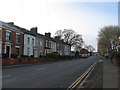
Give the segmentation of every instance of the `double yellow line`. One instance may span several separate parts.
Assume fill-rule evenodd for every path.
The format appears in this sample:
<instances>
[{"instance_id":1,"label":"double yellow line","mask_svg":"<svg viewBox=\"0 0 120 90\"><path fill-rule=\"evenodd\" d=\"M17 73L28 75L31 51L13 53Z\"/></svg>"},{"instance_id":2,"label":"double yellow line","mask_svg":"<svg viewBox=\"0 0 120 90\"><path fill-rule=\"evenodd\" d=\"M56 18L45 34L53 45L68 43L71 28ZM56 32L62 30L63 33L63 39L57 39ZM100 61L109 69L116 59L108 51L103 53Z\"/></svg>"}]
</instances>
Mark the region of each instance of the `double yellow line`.
<instances>
[{"instance_id":1,"label":"double yellow line","mask_svg":"<svg viewBox=\"0 0 120 90\"><path fill-rule=\"evenodd\" d=\"M85 77L89 77L86 75L91 75L88 73L92 73L90 72L95 68L96 62L92 65L91 65L89 69L82 75L73 83L66 89L68 90L72 90L76 88L77 86L78 85L83 81Z\"/></svg>"}]
</instances>

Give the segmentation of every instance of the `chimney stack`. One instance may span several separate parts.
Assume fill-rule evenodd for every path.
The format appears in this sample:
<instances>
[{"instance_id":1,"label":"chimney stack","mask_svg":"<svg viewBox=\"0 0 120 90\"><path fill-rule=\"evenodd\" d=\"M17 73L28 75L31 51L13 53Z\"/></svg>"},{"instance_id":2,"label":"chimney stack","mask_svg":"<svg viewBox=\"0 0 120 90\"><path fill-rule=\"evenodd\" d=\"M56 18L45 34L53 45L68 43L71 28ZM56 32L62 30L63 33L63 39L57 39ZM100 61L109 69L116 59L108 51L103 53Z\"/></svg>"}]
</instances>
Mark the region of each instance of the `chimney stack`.
<instances>
[{"instance_id":1,"label":"chimney stack","mask_svg":"<svg viewBox=\"0 0 120 90\"><path fill-rule=\"evenodd\" d=\"M6 23L9 24L14 25L14 22L10 22Z\"/></svg>"},{"instance_id":2,"label":"chimney stack","mask_svg":"<svg viewBox=\"0 0 120 90\"><path fill-rule=\"evenodd\" d=\"M32 27L30 31L36 33L37 33L37 27Z\"/></svg>"},{"instance_id":3,"label":"chimney stack","mask_svg":"<svg viewBox=\"0 0 120 90\"><path fill-rule=\"evenodd\" d=\"M44 36L51 37L51 33L49 32L44 34L46 35Z\"/></svg>"}]
</instances>

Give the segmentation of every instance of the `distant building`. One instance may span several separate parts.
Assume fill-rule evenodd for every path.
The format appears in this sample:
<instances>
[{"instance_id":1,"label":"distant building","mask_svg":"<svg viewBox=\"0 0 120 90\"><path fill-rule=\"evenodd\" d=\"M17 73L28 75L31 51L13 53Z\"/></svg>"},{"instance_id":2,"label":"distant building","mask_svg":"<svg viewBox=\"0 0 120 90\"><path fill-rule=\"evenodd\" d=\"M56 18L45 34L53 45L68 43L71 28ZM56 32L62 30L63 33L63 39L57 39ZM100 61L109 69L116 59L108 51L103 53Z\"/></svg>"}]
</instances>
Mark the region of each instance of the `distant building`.
<instances>
[{"instance_id":1,"label":"distant building","mask_svg":"<svg viewBox=\"0 0 120 90\"><path fill-rule=\"evenodd\" d=\"M75 56L75 52L73 51L71 51L71 56L75 57L73 56Z\"/></svg>"},{"instance_id":2,"label":"distant building","mask_svg":"<svg viewBox=\"0 0 120 90\"><path fill-rule=\"evenodd\" d=\"M90 54L88 50L84 48L83 47L80 51L80 56L84 58L88 57L89 55L90 57Z\"/></svg>"}]
</instances>

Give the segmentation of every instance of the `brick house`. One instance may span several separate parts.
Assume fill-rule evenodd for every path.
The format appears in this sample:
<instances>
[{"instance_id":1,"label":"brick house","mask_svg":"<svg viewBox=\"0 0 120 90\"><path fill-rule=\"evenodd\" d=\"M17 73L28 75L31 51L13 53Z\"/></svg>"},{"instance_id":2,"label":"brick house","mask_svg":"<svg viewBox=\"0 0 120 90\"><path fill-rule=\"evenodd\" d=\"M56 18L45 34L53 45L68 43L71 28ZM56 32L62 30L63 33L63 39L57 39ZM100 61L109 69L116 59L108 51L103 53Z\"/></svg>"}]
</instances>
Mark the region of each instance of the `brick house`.
<instances>
[{"instance_id":1,"label":"brick house","mask_svg":"<svg viewBox=\"0 0 120 90\"><path fill-rule=\"evenodd\" d=\"M82 57L86 57L90 56L90 54L88 50L84 48L83 47L80 51L80 56Z\"/></svg>"},{"instance_id":2,"label":"brick house","mask_svg":"<svg viewBox=\"0 0 120 90\"><path fill-rule=\"evenodd\" d=\"M55 38L51 38L51 52L57 52L56 46L57 48L57 44L56 40L53 39Z\"/></svg>"},{"instance_id":3,"label":"brick house","mask_svg":"<svg viewBox=\"0 0 120 90\"><path fill-rule=\"evenodd\" d=\"M15 27L19 28L24 34L24 39L23 48L22 52L23 50L23 55L32 56L36 58L38 58L41 54L43 57L44 53L44 40L43 35L42 35L38 33L37 32L37 27L33 27L29 30L28 30L24 28L22 28L18 26Z\"/></svg>"},{"instance_id":4,"label":"brick house","mask_svg":"<svg viewBox=\"0 0 120 90\"><path fill-rule=\"evenodd\" d=\"M37 31L37 27L34 27L30 29L32 30L28 30L18 26L14 25L14 23L13 22L9 23L7 23L0 21L0 55L1 53L7 57L11 58L11 57L24 55L37 57L47 55L45 54L53 52L57 52L61 55L70 55L71 50L71 46L65 43L58 37L53 38L51 37L51 33L49 32L50 33L45 33L45 35L39 34Z\"/></svg>"},{"instance_id":5,"label":"brick house","mask_svg":"<svg viewBox=\"0 0 120 90\"><path fill-rule=\"evenodd\" d=\"M1 43L2 43L1 47L2 45L2 50L1 51L4 56L5 54L5 57L10 57L8 58L13 57L16 56L14 55L21 56L23 54L23 50L22 52L23 48L23 43L24 39L23 36L23 32L21 32L21 30L15 26L13 22L9 23L7 23L0 21L2 24L0 28L0 32L2 33L2 38Z\"/></svg>"},{"instance_id":6,"label":"brick house","mask_svg":"<svg viewBox=\"0 0 120 90\"><path fill-rule=\"evenodd\" d=\"M60 55L65 55L65 44L62 39L61 41L59 36L55 36L54 40L55 39L57 43L56 49L57 51Z\"/></svg>"},{"instance_id":7,"label":"brick house","mask_svg":"<svg viewBox=\"0 0 120 90\"><path fill-rule=\"evenodd\" d=\"M44 40L44 51L45 49L44 53L45 51L44 55L46 56L47 53L51 53L51 33L45 33Z\"/></svg>"}]
</instances>

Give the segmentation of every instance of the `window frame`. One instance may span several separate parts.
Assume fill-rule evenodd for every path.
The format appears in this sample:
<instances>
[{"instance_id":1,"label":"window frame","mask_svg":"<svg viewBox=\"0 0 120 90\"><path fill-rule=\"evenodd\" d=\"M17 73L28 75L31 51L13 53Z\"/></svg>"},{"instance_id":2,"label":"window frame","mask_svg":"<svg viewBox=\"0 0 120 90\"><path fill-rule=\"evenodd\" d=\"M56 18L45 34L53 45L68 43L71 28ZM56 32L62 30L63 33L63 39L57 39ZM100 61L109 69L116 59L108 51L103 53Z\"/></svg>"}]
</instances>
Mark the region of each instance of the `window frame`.
<instances>
[{"instance_id":1,"label":"window frame","mask_svg":"<svg viewBox=\"0 0 120 90\"><path fill-rule=\"evenodd\" d=\"M11 32L7 31L6 32L6 41L10 41L11 37Z\"/></svg>"},{"instance_id":2,"label":"window frame","mask_svg":"<svg viewBox=\"0 0 120 90\"><path fill-rule=\"evenodd\" d=\"M20 34L16 33L16 42L19 43L20 42ZM19 38L17 37L18 35L19 37Z\"/></svg>"}]
</instances>

